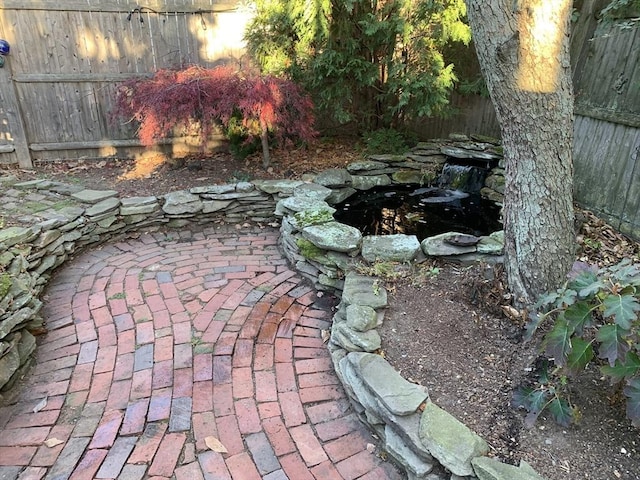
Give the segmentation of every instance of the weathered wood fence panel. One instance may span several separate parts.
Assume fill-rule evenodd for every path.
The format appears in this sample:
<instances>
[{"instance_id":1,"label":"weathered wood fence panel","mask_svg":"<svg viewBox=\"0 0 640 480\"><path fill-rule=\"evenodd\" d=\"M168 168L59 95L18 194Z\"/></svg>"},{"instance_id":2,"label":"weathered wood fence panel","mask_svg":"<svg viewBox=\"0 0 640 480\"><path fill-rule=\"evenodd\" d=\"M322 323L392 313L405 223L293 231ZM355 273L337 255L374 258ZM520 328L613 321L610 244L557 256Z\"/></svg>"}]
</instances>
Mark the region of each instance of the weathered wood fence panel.
<instances>
[{"instance_id":1,"label":"weathered wood fence panel","mask_svg":"<svg viewBox=\"0 0 640 480\"><path fill-rule=\"evenodd\" d=\"M27 1L5 0L0 10L0 37L10 42L12 48L4 69L8 82L3 82L2 105L12 105L10 100L5 103L5 86L13 88L18 106L11 112L0 110L3 128L13 133L17 115L23 125L28 149L18 152L11 135L4 135L0 142L0 163L14 163L28 153L29 159L22 158L23 166L36 159L101 157L129 152L129 148L139 146L133 125L110 119L117 83L130 78L150 75L159 68L174 68L196 63L207 68L223 62L241 62L243 53L242 34L250 13L238 7L238 1L190 0L152 0L140 5L132 0L95 0Z\"/></svg>"}]
</instances>

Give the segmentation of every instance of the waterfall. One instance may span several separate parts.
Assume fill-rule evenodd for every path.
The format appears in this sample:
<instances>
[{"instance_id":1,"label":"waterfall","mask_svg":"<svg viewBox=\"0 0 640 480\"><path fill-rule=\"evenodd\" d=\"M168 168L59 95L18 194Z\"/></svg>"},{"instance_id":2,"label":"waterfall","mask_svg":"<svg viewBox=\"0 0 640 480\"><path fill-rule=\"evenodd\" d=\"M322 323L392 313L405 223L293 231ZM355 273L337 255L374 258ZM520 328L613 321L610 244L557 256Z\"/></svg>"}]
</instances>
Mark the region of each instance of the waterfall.
<instances>
[{"instance_id":1,"label":"waterfall","mask_svg":"<svg viewBox=\"0 0 640 480\"><path fill-rule=\"evenodd\" d=\"M460 190L469 193L478 193L484 185L484 182L488 172L487 168L465 165L446 163L438 180L438 187L445 189Z\"/></svg>"}]
</instances>

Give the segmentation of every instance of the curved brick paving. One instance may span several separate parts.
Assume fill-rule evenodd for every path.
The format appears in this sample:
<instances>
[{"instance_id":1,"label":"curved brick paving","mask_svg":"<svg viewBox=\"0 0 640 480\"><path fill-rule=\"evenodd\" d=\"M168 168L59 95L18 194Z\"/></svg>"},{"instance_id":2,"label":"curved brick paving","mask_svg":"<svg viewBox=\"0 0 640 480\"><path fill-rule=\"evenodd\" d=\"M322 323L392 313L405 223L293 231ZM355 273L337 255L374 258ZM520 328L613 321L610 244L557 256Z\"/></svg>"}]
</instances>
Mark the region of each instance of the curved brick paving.
<instances>
[{"instance_id":1,"label":"curved brick paving","mask_svg":"<svg viewBox=\"0 0 640 480\"><path fill-rule=\"evenodd\" d=\"M358 422L333 371L320 331L329 327L330 314L313 306L316 295L286 263L277 249L278 231L254 229L240 233L210 229L201 233L177 232L149 234L89 251L62 268L47 288L44 312L50 332L39 341L37 363L28 376L16 404L0 409L0 479L174 478L178 480L257 480L400 479L396 470L365 449L373 437ZM229 453L214 453L204 445L207 436L218 437ZM43 441L57 438L63 443L49 448Z\"/></svg>"}]
</instances>

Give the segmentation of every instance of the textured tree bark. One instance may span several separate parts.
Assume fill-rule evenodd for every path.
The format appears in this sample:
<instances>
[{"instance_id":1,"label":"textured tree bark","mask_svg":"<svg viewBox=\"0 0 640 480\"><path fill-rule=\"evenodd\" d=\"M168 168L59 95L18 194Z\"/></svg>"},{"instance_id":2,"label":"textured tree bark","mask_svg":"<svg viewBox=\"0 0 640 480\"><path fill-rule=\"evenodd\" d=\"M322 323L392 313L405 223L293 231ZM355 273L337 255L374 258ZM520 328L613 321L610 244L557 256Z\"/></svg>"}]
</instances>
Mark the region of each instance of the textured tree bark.
<instances>
[{"instance_id":1,"label":"textured tree bark","mask_svg":"<svg viewBox=\"0 0 640 480\"><path fill-rule=\"evenodd\" d=\"M505 264L510 289L520 306L532 303L541 294L562 284L573 262L575 238L572 192L573 96L569 55L569 33L571 0L467 0L469 18L480 64L500 122L506 163L504 213L505 233Z\"/></svg>"}]
</instances>

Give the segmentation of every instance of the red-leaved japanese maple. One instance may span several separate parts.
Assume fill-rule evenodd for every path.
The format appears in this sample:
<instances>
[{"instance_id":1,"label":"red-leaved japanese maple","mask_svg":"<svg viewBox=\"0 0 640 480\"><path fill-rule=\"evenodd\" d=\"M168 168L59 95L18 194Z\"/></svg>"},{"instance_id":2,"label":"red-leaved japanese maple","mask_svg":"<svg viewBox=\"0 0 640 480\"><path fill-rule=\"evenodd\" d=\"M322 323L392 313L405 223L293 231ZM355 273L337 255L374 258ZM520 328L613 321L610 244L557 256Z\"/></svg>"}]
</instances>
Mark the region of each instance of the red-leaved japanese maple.
<instances>
[{"instance_id":1,"label":"red-leaved japanese maple","mask_svg":"<svg viewBox=\"0 0 640 480\"><path fill-rule=\"evenodd\" d=\"M160 70L151 78L128 80L118 87L114 112L119 116L139 122L138 136L142 143L149 146L173 133L177 129L188 127L195 130L203 148L216 127L221 127L225 132L233 119L240 119L243 133L248 142L260 137L263 153L263 163L266 168L270 162L268 138L272 136L280 145L295 141L310 141L316 134L314 128L313 105L309 96L297 85L289 80L271 76L243 75L229 67L224 66L207 69L197 66L191 66L183 70Z\"/></svg>"}]
</instances>

